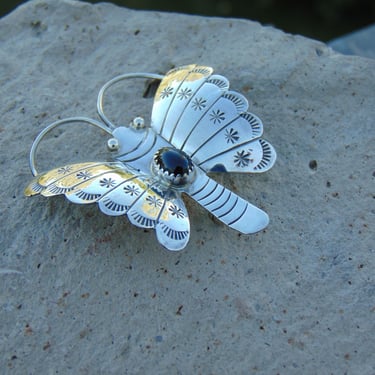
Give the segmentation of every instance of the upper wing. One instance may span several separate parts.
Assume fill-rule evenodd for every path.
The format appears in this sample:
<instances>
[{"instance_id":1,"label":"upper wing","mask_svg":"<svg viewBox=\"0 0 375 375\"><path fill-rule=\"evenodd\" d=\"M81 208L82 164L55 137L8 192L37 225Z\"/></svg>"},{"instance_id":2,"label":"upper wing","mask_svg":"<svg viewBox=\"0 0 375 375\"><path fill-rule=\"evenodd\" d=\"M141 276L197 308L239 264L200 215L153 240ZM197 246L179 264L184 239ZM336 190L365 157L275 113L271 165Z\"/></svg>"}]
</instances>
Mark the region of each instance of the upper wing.
<instances>
[{"instance_id":1,"label":"upper wing","mask_svg":"<svg viewBox=\"0 0 375 375\"><path fill-rule=\"evenodd\" d=\"M263 126L261 120L253 114L247 111L248 107L248 100L242 95L233 91L229 91L229 83L226 78L218 75L212 75L213 69L205 66L189 65L168 72L161 82L156 94L152 114L151 125L155 131L175 147L182 150L192 157L195 163L199 165L206 171L217 170L224 170L232 172L262 172L271 168L276 159L276 153L273 147L266 141L259 139L263 132Z\"/></svg>"},{"instance_id":2,"label":"upper wing","mask_svg":"<svg viewBox=\"0 0 375 375\"><path fill-rule=\"evenodd\" d=\"M188 215L184 204L180 196L167 191L161 191L154 180L126 168L124 164L117 162L99 163L89 162L69 165L49 171L36 177L25 190L25 195L30 196L38 194L49 196L64 194L68 200L75 203L82 204L97 202L101 211L106 214L114 216L126 214L132 224L143 228L155 228L159 242L169 250L182 250L188 242L190 233L190 225Z\"/></svg>"}]
</instances>

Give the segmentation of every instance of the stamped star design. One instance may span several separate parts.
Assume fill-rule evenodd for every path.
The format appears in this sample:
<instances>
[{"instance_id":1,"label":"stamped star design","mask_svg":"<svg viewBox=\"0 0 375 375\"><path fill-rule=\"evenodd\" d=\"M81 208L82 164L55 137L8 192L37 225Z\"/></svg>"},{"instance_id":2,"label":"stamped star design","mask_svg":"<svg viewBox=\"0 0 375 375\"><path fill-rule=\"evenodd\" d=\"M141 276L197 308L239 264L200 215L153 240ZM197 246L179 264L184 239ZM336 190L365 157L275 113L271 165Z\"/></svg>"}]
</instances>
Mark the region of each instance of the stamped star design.
<instances>
[{"instance_id":1,"label":"stamped star design","mask_svg":"<svg viewBox=\"0 0 375 375\"><path fill-rule=\"evenodd\" d=\"M185 215L181 209L182 208L177 207L176 205L172 204L169 208L169 212L170 212L172 216L176 216L177 219L183 218Z\"/></svg>"},{"instance_id":2,"label":"stamped star design","mask_svg":"<svg viewBox=\"0 0 375 375\"><path fill-rule=\"evenodd\" d=\"M204 98L200 97L201 98L195 98L192 103L192 107L195 111L198 110L200 111L206 107L206 102L207 102Z\"/></svg>"},{"instance_id":3,"label":"stamped star design","mask_svg":"<svg viewBox=\"0 0 375 375\"><path fill-rule=\"evenodd\" d=\"M180 100L188 99L192 94L192 90L189 88L185 88L181 89L178 93L177 96Z\"/></svg>"},{"instance_id":4,"label":"stamped star design","mask_svg":"<svg viewBox=\"0 0 375 375\"><path fill-rule=\"evenodd\" d=\"M162 90L160 94L160 98L163 99L168 98L171 94L172 96L173 90L173 88L169 86L168 86Z\"/></svg>"},{"instance_id":5,"label":"stamped star design","mask_svg":"<svg viewBox=\"0 0 375 375\"><path fill-rule=\"evenodd\" d=\"M239 136L239 132L236 130L232 128L225 130L225 138L227 142L227 143L231 143L233 144L238 141L240 137Z\"/></svg>"},{"instance_id":6,"label":"stamped star design","mask_svg":"<svg viewBox=\"0 0 375 375\"><path fill-rule=\"evenodd\" d=\"M223 112L219 109L215 110L213 110L210 114L210 119L214 124L218 123L219 124L223 121L225 120L225 113Z\"/></svg>"},{"instance_id":7,"label":"stamped star design","mask_svg":"<svg viewBox=\"0 0 375 375\"><path fill-rule=\"evenodd\" d=\"M91 178L92 176L92 175L89 171L85 170L86 171L81 171L76 174L76 176L79 180L80 179L86 180Z\"/></svg>"},{"instance_id":8,"label":"stamped star design","mask_svg":"<svg viewBox=\"0 0 375 375\"><path fill-rule=\"evenodd\" d=\"M65 175L71 172L72 171L72 167L69 165L67 166L66 166L59 168L57 172L59 173L57 174L61 174Z\"/></svg>"},{"instance_id":9,"label":"stamped star design","mask_svg":"<svg viewBox=\"0 0 375 375\"><path fill-rule=\"evenodd\" d=\"M251 153L249 149L249 151L243 150L239 151L237 151L237 152L234 156L234 164L238 167L247 167L252 160L251 157Z\"/></svg>"},{"instance_id":10,"label":"stamped star design","mask_svg":"<svg viewBox=\"0 0 375 375\"><path fill-rule=\"evenodd\" d=\"M149 205L155 208L160 208L162 205L162 201L161 199L156 197L157 196L150 195L146 197L146 201L147 201Z\"/></svg>"},{"instance_id":11,"label":"stamped star design","mask_svg":"<svg viewBox=\"0 0 375 375\"><path fill-rule=\"evenodd\" d=\"M114 187L116 182L115 181L114 179L110 177L111 178L103 178L103 179L99 181L100 186L102 187L109 188Z\"/></svg>"},{"instance_id":12,"label":"stamped star design","mask_svg":"<svg viewBox=\"0 0 375 375\"><path fill-rule=\"evenodd\" d=\"M132 196L134 195L137 196L140 194L139 188L137 186L133 185L126 185L124 188L124 192L129 195Z\"/></svg>"}]
</instances>

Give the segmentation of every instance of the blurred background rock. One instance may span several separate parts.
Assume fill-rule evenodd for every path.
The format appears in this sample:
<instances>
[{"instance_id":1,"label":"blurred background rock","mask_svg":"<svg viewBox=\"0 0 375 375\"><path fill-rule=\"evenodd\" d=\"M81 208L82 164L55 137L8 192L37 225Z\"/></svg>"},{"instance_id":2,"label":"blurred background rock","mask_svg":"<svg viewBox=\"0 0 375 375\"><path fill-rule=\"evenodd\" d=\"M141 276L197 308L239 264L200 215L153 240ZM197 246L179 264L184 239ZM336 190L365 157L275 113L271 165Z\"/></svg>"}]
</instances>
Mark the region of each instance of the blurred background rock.
<instances>
[{"instance_id":1,"label":"blurred background rock","mask_svg":"<svg viewBox=\"0 0 375 375\"><path fill-rule=\"evenodd\" d=\"M271 25L290 33L302 35L323 41L328 41L367 26L375 22L375 0L251 0L247 1L241 0L156 0L111 0L110 2L129 8L166 11L211 16L242 18L258 21L265 25ZM3 16L25 1L17 0L1 0L0 5L0 15ZM102 1L91 0L90 3L98 3Z\"/></svg>"}]
</instances>

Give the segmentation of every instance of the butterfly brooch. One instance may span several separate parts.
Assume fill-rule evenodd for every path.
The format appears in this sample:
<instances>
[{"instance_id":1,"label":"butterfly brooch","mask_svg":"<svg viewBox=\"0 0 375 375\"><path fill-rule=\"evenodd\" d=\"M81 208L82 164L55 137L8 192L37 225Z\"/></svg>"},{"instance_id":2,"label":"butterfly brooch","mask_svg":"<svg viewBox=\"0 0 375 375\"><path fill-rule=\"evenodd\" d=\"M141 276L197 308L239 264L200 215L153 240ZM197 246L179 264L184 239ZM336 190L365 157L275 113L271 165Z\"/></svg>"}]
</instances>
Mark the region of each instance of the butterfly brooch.
<instances>
[{"instance_id":1,"label":"butterfly brooch","mask_svg":"<svg viewBox=\"0 0 375 375\"><path fill-rule=\"evenodd\" d=\"M244 96L229 89L229 82L224 76L214 74L211 66L187 65L171 70L164 76L146 73L133 73L120 75L107 82L99 92L97 106L100 121L84 117L75 117L59 120L46 127L35 139L30 152L30 167L34 178L24 191L26 196L40 195L47 196L64 195L71 202L81 204L97 203L103 213L113 216L127 215L131 223L138 227L155 229L157 238L161 245L170 250L181 250L188 244L190 233L189 217L181 193L187 194L223 223L242 233L249 234L265 229L270 219L266 213L243 199L208 176L208 172L236 172L257 173L264 172L272 167L276 159L276 153L271 144L261 138L263 127L261 120L248 111L248 102ZM111 160L106 162L96 161L70 164L39 174L35 166L35 154L39 144L46 134L54 128L73 122L82 122L102 129L110 136L107 145L112 154ZM136 117L128 126L115 126L106 116L103 109L103 97L108 88L120 81L129 78L143 78L160 80L154 99L150 124L140 117Z\"/></svg>"}]
</instances>

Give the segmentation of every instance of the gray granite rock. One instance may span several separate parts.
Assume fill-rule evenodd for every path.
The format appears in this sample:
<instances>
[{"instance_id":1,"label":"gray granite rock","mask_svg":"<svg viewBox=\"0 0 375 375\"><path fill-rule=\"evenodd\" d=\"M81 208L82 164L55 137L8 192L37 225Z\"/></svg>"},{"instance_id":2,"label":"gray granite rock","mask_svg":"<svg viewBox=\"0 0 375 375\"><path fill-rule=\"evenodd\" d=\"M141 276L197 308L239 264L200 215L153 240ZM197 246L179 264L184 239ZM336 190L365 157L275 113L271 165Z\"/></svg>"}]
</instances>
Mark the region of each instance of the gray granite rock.
<instances>
[{"instance_id":1,"label":"gray granite rock","mask_svg":"<svg viewBox=\"0 0 375 375\"><path fill-rule=\"evenodd\" d=\"M32 0L0 21L0 161L1 167L0 196L0 366L2 373L19 374L375 374L374 181L375 61L340 55L319 42L291 35L249 21L133 11L106 4L92 5L72 1ZM83 115L95 117L96 94L103 83L117 74L138 71L164 73L173 66L195 62L210 65L230 80L233 88L244 93L250 100L251 108L265 123L265 137L275 146L279 157L274 169L263 175L219 175L214 177L269 213L272 222L264 232L251 236L243 236L213 221L209 214L189 199L192 228L190 244L183 252L167 252L156 243L154 233L134 228L125 218L104 216L95 205L83 207L67 203L64 198L23 198L23 190L31 177L28 166L28 152L33 138L47 124L61 117ZM50 168L75 160L88 160L105 155L104 142L106 138L83 127L58 131L39 149L40 168ZM142 99L143 82L130 86L124 85L112 94L116 105L108 106L118 121L128 121L136 114L149 114L153 99Z\"/></svg>"}]
</instances>

